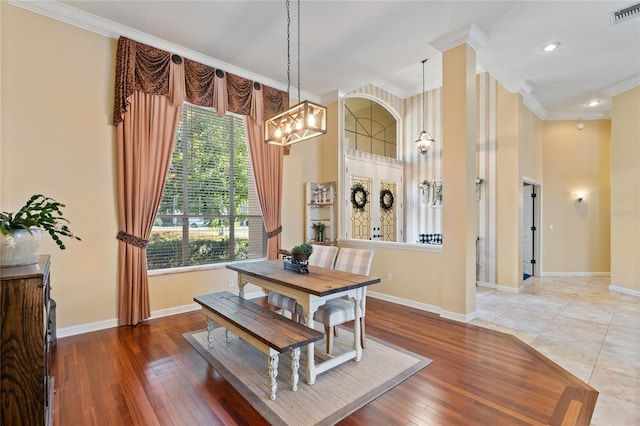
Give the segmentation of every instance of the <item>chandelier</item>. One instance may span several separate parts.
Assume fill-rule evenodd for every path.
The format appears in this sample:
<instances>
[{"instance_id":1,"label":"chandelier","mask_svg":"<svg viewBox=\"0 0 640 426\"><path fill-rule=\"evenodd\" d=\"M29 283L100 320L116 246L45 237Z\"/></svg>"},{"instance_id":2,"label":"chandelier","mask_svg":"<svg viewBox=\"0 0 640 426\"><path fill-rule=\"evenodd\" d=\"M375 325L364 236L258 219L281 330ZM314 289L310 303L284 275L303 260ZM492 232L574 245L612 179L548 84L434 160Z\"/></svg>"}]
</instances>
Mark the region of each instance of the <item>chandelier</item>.
<instances>
[{"instance_id":1,"label":"chandelier","mask_svg":"<svg viewBox=\"0 0 640 426\"><path fill-rule=\"evenodd\" d=\"M422 155L425 155L434 144L435 140L425 129L424 116L425 118L425 64L428 59L424 59L422 62L422 130L414 142L415 145Z\"/></svg>"},{"instance_id":2,"label":"chandelier","mask_svg":"<svg viewBox=\"0 0 640 426\"><path fill-rule=\"evenodd\" d=\"M306 100L265 121L264 125L265 143L282 146L286 146L318 136L326 133L326 107ZM287 18L287 93L289 96L291 83L290 72L290 1L286 0ZM300 100L300 76L301 72L300 65L300 0L297 1L297 68L298 100Z\"/></svg>"}]
</instances>

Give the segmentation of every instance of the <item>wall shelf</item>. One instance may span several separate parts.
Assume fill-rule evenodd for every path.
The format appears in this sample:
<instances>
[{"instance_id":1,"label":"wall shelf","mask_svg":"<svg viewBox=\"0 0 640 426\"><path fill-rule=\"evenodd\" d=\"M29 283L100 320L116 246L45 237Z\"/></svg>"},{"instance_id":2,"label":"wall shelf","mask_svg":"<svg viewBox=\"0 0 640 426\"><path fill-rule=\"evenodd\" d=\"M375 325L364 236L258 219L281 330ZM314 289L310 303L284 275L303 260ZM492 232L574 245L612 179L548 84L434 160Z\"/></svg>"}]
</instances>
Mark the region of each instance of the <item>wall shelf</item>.
<instances>
[{"instance_id":1,"label":"wall shelf","mask_svg":"<svg viewBox=\"0 0 640 426\"><path fill-rule=\"evenodd\" d=\"M309 182L305 184L305 201L306 205L304 227L305 225L304 235L305 241L317 244L324 244L326 245L335 244L336 238L336 228L335 224L336 210L335 206L336 194L334 182L320 183ZM312 225L319 222L325 224L323 239L318 241L316 233Z\"/></svg>"}]
</instances>

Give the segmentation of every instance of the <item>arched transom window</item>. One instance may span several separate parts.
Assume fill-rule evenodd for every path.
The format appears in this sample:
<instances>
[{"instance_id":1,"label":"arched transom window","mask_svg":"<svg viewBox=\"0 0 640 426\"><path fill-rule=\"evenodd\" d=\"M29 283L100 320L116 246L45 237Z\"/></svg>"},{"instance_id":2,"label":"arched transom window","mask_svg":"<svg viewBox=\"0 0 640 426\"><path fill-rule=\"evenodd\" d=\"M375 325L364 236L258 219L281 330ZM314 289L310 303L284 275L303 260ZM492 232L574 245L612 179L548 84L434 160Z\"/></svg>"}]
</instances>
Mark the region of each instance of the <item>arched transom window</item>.
<instances>
[{"instance_id":1,"label":"arched transom window","mask_svg":"<svg viewBox=\"0 0 640 426\"><path fill-rule=\"evenodd\" d=\"M386 157L397 159L397 126L395 117L385 108L371 99L352 97L345 99L345 147L352 149Z\"/></svg>"}]
</instances>

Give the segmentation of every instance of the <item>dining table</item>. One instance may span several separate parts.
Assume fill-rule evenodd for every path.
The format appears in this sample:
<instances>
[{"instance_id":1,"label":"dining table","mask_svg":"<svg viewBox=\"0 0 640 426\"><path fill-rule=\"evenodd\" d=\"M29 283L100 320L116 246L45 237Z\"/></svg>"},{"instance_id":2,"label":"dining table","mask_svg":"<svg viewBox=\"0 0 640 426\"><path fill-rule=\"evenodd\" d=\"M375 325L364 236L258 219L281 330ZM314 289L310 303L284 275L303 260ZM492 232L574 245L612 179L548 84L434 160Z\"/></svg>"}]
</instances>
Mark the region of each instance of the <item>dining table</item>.
<instances>
[{"instance_id":1,"label":"dining table","mask_svg":"<svg viewBox=\"0 0 640 426\"><path fill-rule=\"evenodd\" d=\"M354 300L354 310L355 322L353 335L354 339L352 350L334 355L327 354L319 349L317 355L314 343L307 344L306 382L311 385L315 383L317 375L350 360L361 361L362 351L359 322L362 315L360 299L365 292L358 290L380 282L380 278L346 272L333 269L308 266L308 273L301 273L284 268L284 260L262 260L253 261L236 262L225 267L238 273L239 297L245 297L244 289L247 284L253 284L269 291L273 291L295 299L303 307L305 324L309 327L314 328L314 314L318 308L331 299L345 297ZM315 362L317 356L320 362Z\"/></svg>"}]
</instances>

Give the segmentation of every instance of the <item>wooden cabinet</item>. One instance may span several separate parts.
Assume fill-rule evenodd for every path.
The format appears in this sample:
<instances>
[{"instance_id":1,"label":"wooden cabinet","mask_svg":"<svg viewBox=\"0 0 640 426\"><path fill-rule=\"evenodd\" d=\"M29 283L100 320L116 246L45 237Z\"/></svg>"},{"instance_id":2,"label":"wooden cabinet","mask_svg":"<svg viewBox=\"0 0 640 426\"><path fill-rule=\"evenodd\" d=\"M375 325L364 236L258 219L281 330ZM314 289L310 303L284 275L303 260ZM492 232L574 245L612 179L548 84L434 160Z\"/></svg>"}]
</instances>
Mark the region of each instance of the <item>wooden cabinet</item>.
<instances>
[{"instance_id":1,"label":"wooden cabinet","mask_svg":"<svg viewBox=\"0 0 640 426\"><path fill-rule=\"evenodd\" d=\"M0 426L19 425L51 425L53 405L53 380L50 376L50 344L51 328L49 315L50 311L49 256L40 256L36 264L24 266L0 268Z\"/></svg>"},{"instance_id":2,"label":"wooden cabinet","mask_svg":"<svg viewBox=\"0 0 640 426\"><path fill-rule=\"evenodd\" d=\"M324 183L314 183L308 182L305 186L305 241L317 244L335 244L337 231L336 220L336 191L334 182ZM314 224L324 224L324 230L320 239L318 237L318 233L314 228Z\"/></svg>"}]
</instances>

